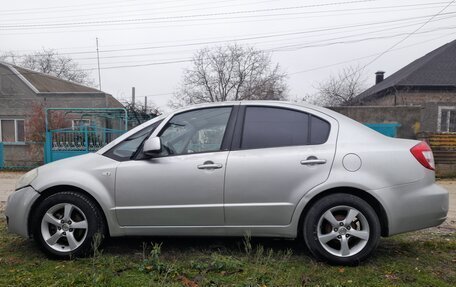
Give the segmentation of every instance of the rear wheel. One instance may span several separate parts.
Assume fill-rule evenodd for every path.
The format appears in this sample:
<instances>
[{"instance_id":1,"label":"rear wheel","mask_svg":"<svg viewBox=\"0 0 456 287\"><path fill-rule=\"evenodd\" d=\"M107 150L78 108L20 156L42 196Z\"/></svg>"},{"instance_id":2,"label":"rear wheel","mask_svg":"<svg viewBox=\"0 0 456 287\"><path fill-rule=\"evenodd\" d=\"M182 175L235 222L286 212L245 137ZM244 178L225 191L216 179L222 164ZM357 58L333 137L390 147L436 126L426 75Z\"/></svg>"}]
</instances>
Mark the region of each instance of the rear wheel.
<instances>
[{"instance_id":1,"label":"rear wheel","mask_svg":"<svg viewBox=\"0 0 456 287\"><path fill-rule=\"evenodd\" d=\"M72 256L76 257L86 255L92 246L92 243L97 233L99 238L97 244L100 244L105 231L105 226L101 213L91 199L82 194L74 192L61 192L48 197L41 202L36 211L33 234L35 239L48 254L55 257L68 258Z\"/></svg>"},{"instance_id":2,"label":"rear wheel","mask_svg":"<svg viewBox=\"0 0 456 287\"><path fill-rule=\"evenodd\" d=\"M304 221L304 238L307 245L312 254L318 259L334 264L351 265L357 264L368 257L375 249L378 244L380 236L380 223L377 215L372 207L364 200L356 196L349 194L338 193L330 195L319 200L310 208Z\"/></svg>"}]
</instances>

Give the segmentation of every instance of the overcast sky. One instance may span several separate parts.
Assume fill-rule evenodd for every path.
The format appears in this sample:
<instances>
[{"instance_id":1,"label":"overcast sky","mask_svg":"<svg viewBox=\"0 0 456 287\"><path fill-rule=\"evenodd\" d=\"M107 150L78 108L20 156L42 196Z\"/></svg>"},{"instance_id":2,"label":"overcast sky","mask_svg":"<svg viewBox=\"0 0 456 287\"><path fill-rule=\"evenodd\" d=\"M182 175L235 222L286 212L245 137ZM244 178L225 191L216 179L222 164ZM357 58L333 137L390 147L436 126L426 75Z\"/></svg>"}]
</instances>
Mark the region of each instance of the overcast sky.
<instances>
[{"instance_id":1,"label":"overcast sky","mask_svg":"<svg viewBox=\"0 0 456 287\"><path fill-rule=\"evenodd\" d=\"M194 52L200 48L234 42L251 45L271 52L273 61L280 64L282 70L289 74L288 83L292 98L315 92L315 85L348 65L362 67L369 63L363 71L370 86L374 81L374 71L384 70L387 76L419 57L456 38L456 3L441 11L452 1L446 0L348 0L344 1L330 0L319 1L291 0L165 0L158 1L134 0L82 0L78 1L60 0L3 0L0 9L0 52L11 51L21 54L44 48L56 49L59 53L71 56L85 69L89 70L98 84L96 53L96 37L99 39L102 90L119 99L125 99L131 95L131 87L136 87L137 98L142 101L147 94L150 101L161 107L165 106L181 80L183 69L190 66L189 60ZM407 37L410 36L386 54L381 54Z\"/></svg>"}]
</instances>

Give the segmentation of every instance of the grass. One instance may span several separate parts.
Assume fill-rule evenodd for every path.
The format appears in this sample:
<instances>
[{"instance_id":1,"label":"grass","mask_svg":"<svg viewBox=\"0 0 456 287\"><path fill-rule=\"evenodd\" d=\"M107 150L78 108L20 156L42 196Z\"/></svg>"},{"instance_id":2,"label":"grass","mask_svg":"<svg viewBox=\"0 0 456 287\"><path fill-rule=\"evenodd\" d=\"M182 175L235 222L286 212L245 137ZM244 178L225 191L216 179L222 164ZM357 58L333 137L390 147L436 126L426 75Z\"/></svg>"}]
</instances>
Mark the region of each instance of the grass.
<instances>
[{"instance_id":1,"label":"grass","mask_svg":"<svg viewBox=\"0 0 456 287\"><path fill-rule=\"evenodd\" d=\"M0 286L185 286L189 287L204 286L456 286L456 235L454 230L441 231L435 229L382 239L379 247L373 258L357 267L345 267L331 266L314 261L300 242L291 240L236 238L133 238L111 239L106 242L102 250L97 249L92 257L65 261L59 261L47 259L33 241L20 238L6 232L5 221L0 219Z\"/></svg>"}]
</instances>

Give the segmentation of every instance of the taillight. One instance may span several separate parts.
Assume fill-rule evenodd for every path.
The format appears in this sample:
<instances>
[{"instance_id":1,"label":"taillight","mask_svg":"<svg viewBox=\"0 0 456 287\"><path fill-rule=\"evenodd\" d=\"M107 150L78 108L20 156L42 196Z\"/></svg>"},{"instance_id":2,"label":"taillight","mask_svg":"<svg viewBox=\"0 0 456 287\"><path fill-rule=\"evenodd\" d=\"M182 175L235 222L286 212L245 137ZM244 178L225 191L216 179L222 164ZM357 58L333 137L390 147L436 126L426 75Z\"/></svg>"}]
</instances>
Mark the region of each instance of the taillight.
<instances>
[{"instance_id":1,"label":"taillight","mask_svg":"<svg viewBox=\"0 0 456 287\"><path fill-rule=\"evenodd\" d=\"M420 142L420 143L411 148L410 151L420 164L421 164L426 168L431 170L435 170L435 166L433 154L431 149L428 145L428 144L424 142Z\"/></svg>"}]
</instances>

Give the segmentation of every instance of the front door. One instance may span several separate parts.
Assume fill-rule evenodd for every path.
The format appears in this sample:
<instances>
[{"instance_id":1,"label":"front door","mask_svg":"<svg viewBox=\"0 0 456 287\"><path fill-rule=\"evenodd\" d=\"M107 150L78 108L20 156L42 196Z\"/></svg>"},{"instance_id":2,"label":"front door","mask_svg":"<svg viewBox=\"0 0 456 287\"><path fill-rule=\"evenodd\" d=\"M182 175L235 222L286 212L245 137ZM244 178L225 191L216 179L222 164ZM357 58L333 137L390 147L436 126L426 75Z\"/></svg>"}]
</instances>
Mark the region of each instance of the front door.
<instances>
[{"instance_id":1,"label":"front door","mask_svg":"<svg viewBox=\"0 0 456 287\"><path fill-rule=\"evenodd\" d=\"M158 134L162 143L162 152L156 157L149 159L125 161L119 164L116 174L116 213L120 225L125 226L209 226L224 225L223 198L224 179L228 150L224 150L223 140L232 109L229 105L224 107L208 108L189 111L175 115L170 120Z\"/></svg>"}]
</instances>

